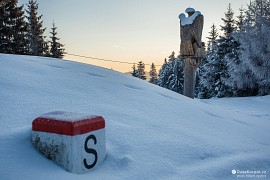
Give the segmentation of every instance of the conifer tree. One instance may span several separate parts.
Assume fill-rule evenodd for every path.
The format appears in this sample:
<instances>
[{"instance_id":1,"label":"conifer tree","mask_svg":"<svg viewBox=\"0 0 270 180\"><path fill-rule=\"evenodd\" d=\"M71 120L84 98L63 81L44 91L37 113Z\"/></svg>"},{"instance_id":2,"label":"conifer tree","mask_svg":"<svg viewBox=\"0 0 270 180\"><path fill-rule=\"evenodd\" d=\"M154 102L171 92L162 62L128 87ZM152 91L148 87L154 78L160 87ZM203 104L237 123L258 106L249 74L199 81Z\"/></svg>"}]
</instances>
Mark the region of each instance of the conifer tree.
<instances>
[{"instance_id":1,"label":"conifer tree","mask_svg":"<svg viewBox=\"0 0 270 180\"><path fill-rule=\"evenodd\" d=\"M196 93L198 98L206 99L210 98L216 94L214 94L215 88L215 77L216 69L214 64L217 57L217 50L218 44L217 46L218 31L215 25L213 24L210 31L208 36L207 39L209 39L208 43L208 47L206 53L206 58L203 59L201 65L200 65L197 73L198 77L198 83L196 89Z\"/></svg>"},{"instance_id":2,"label":"conifer tree","mask_svg":"<svg viewBox=\"0 0 270 180\"><path fill-rule=\"evenodd\" d=\"M238 89L246 90L246 94L257 95L263 95L270 94L270 62L269 64L270 54L270 0L253 0L249 4L245 14L245 18L244 23L243 30L237 34L241 45L240 51L241 55L241 60L236 68L238 72L233 74L233 78Z\"/></svg>"},{"instance_id":3,"label":"conifer tree","mask_svg":"<svg viewBox=\"0 0 270 180\"><path fill-rule=\"evenodd\" d=\"M7 11L7 1L1 0L0 3L0 53L8 53L9 39L11 32L10 28L8 26L8 17L9 15Z\"/></svg>"},{"instance_id":4,"label":"conifer tree","mask_svg":"<svg viewBox=\"0 0 270 180\"><path fill-rule=\"evenodd\" d=\"M38 56L47 56L49 51L48 50L48 45L46 41L45 40L46 37L43 35L45 31L46 28L43 28L43 21L41 20L42 16L43 15L38 16L38 4L36 0L29 0L28 5L27 3L27 8L26 13L27 11L28 27L28 32L29 48L30 54Z\"/></svg>"},{"instance_id":5,"label":"conifer tree","mask_svg":"<svg viewBox=\"0 0 270 180\"><path fill-rule=\"evenodd\" d=\"M239 42L234 38L233 34L236 30L236 22L234 18L234 13L232 9L230 3L227 9L227 12L225 12L225 18L222 18L223 22L224 22L224 26L221 27L221 31L222 30L224 35L220 37L221 38L217 41L218 43L216 54L217 54L217 59L215 59L219 62L214 63L217 71L215 84L216 84L215 89L215 96L218 97L227 97L234 96L234 92L235 90L234 85L230 81L231 71L230 64L235 63L239 60L239 52L238 54Z\"/></svg>"},{"instance_id":6,"label":"conifer tree","mask_svg":"<svg viewBox=\"0 0 270 180\"><path fill-rule=\"evenodd\" d=\"M162 87L169 89L170 79L171 81L174 67L175 59L174 52L172 52L172 54L167 58L169 58L167 62L167 59L164 60L164 63L159 72L158 80L157 81L157 85L161 86Z\"/></svg>"},{"instance_id":7,"label":"conifer tree","mask_svg":"<svg viewBox=\"0 0 270 180\"><path fill-rule=\"evenodd\" d=\"M206 62L202 66L199 73L200 77L200 90L199 97L203 98L218 97L224 97L233 96L233 92L234 90L232 85L228 81L230 77L230 72L228 64L234 61L237 61L238 57L237 49L240 44L234 39L232 35L235 30L235 21L233 17L234 13L231 8L230 3L227 10L225 13L225 18L222 18L223 22L224 22L224 26L220 26L224 36L220 36L219 39L215 40L215 44L208 51L206 57ZM210 36L211 38L211 31Z\"/></svg>"},{"instance_id":8,"label":"conifer tree","mask_svg":"<svg viewBox=\"0 0 270 180\"><path fill-rule=\"evenodd\" d=\"M208 50L211 50L213 45L216 43L216 40L219 34L218 35L218 31L214 23L211 27L211 29L209 33L209 36L207 37L208 41Z\"/></svg>"},{"instance_id":9,"label":"conifer tree","mask_svg":"<svg viewBox=\"0 0 270 180\"><path fill-rule=\"evenodd\" d=\"M157 81L157 85L171 90L181 94L183 93L184 74L183 73L184 64L182 59L180 58L181 57L175 58L175 54L173 51L172 54L169 56L168 63L166 59L165 59L164 63L159 72L158 80Z\"/></svg>"},{"instance_id":10,"label":"conifer tree","mask_svg":"<svg viewBox=\"0 0 270 180\"><path fill-rule=\"evenodd\" d=\"M168 67L169 69L167 60L165 57L164 62L160 70L159 71L157 82L157 85L162 87L167 88L168 76Z\"/></svg>"},{"instance_id":11,"label":"conifer tree","mask_svg":"<svg viewBox=\"0 0 270 180\"><path fill-rule=\"evenodd\" d=\"M28 41L26 37L27 31L27 25L25 21L23 7L23 5L19 7L17 7L18 0L11 0L13 9L11 14L9 15L13 16L13 23L14 25L12 29L13 39L12 48L15 54L28 54L28 50L27 45L28 45Z\"/></svg>"},{"instance_id":12,"label":"conifer tree","mask_svg":"<svg viewBox=\"0 0 270 180\"><path fill-rule=\"evenodd\" d=\"M18 0L8 0L6 1L2 1L0 4L1 17L0 18L0 52L16 54L27 54L27 43L26 34L27 28L24 16L23 6L18 7L17 4L18 4Z\"/></svg>"},{"instance_id":13,"label":"conifer tree","mask_svg":"<svg viewBox=\"0 0 270 180\"><path fill-rule=\"evenodd\" d=\"M244 10L242 6L239 10L239 16L237 16L238 20L236 22L237 26L237 30L242 31L243 30L244 20L245 16L244 15Z\"/></svg>"},{"instance_id":14,"label":"conifer tree","mask_svg":"<svg viewBox=\"0 0 270 180\"><path fill-rule=\"evenodd\" d=\"M167 58L169 58L168 61L171 62L169 61L174 61L176 59L175 56L175 52L173 51L169 57Z\"/></svg>"},{"instance_id":15,"label":"conifer tree","mask_svg":"<svg viewBox=\"0 0 270 180\"><path fill-rule=\"evenodd\" d=\"M230 3L227 9L227 12L225 12L225 18L222 18L223 22L224 22L224 26L221 26L221 29L224 33L225 37L230 37L231 33L235 31L236 27L235 26L234 13L231 7L231 5Z\"/></svg>"},{"instance_id":16,"label":"conifer tree","mask_svg":"<svg viewBox=\"0 0 270 180\"><path fill-rule=\"evenodd\" d=\"M152 63L150 69L150 81L148 82L155 84L157 83L157 76L156 65L155 67L154 63Z\"/></svg>"},{"instance_id":17,"label":"conifer tree","mask_svg":"<svg viewBox=\"0 0 270 180\"><path fill-rule=\"evenodd\" d=\"M143 80L146 80L145 65L142 61L139 61L137 65L137 77Z\"/></svg>"},{"instance_id":18,"label":"conifer tree","mask_svg":"<svg viewBox=\"0 0 270 180\"><path fill-rule=\"evenodd\" d=\"M183 94L184 80L184 61L180 56L176 58L174 64L172 77L168 79L170 80L169 89L176 92L180 94Z\"/></svg>"},{"instance_id":19,"label":"conifer tree","mask_svg":"<svg viewBox=\"0 0 270 180\"><path fill-rule=\"evenodd\" d=\"M134 77L138 77L138 69L137 71L136 67L134 63L132 67L132 71L131 75Z\"/></svg>"},{"instance_id":20,"label":"conifer tree","mask_svg":"<svg viewBox=\"0 0 270 180\"><path fill-rule=\"evenodd\" d=\"M57 26L56 28L54 21L53 23L52 32L50 32L52 36L50 37L51 39L50 44L51 42L51 50L50 48L51 57L58 58L63 58L64 54L63 54L64 52L63 45L60 43L59 42L60 39L57 36L57 31L56 33Z\"/></svg>"},{"instance_id":21,"label":"conifer tree","mask_svg":"<svg viewBox=\"0 0 270 180\"><path fill-rule=\"evenodd\" d=\"M207 51L205 60L204 60L199 69L199 75L198 94L198 98L207 99L213 97L217 97L220 87L220 75L221 71L220 67L224 67L221 63L220 59L218 59L218 49L217 45L214 44L214 46L212 46L212 49Z\"/></svg>"}]
</instances>

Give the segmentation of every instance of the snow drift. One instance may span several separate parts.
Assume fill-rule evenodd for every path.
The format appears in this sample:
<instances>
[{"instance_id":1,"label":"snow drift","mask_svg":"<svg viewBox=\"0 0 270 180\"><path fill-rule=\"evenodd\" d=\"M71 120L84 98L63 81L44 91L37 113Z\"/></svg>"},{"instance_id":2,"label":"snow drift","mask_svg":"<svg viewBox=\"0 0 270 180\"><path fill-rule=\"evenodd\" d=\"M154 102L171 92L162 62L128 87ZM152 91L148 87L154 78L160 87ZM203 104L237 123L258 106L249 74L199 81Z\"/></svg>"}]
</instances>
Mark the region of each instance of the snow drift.
<instances>
[{"instance_id":1,"label":"snow drift","mask_svg":"<svg viewBox=\"0 0 270 180\"><path fill-rule=\"evenodd\" d=\"M270 114L269 110L270 96L262 97L225 99L200 101L190 99L170 91L118 72L94 66L74 62L41 57L6 55L0 53L0 168L0 179L58 179L146 179L198 179L235 178L237 174L232 174L232 170L266 170L270 178ZM62 168L44 157L31 145L31 121L43 113L60 110L79 113L102 115L106 121L107 159L99 166L88 174L78 175L67 172Z\"/></svg>"}]
</instances>

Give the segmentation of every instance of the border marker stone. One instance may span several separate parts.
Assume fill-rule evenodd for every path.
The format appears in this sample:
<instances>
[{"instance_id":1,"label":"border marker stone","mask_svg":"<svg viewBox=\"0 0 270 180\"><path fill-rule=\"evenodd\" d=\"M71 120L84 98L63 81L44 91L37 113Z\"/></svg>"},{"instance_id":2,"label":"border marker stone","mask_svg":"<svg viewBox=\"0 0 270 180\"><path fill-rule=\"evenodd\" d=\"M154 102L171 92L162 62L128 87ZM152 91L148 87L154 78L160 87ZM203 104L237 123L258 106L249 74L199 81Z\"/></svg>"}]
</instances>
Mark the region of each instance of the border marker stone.
<instances>
[{"instance_id":1,"label":"border marker stone","mask_svg":"<svg viewBox=\"0 0 270 180\"><path fill-rule=\"evenodd\" d=\"M69 112L59 111L52 112L42 115L34 120L32 123L32 142L37 149L44 155L49 159L54 161L68 171L72 173L81 174L86 173L90 171L99 164L103 162L106 157L106 149L105 126L105 119L101 116L89 116L82 114Z\"/></svg>"}]
</instances>

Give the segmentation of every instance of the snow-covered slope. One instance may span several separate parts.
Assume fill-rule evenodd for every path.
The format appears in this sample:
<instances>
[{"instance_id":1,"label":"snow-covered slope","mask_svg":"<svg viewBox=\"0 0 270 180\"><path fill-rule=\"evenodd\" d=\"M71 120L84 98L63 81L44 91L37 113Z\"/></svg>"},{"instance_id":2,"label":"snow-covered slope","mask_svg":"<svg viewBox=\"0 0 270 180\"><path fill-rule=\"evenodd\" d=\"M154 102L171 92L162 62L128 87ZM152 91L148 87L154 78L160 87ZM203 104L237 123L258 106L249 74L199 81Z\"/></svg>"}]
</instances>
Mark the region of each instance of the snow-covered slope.
<instances>
[{"instance_id":1,"label":"snow-covered slope","mask_svg":"<svg viewBox=\"0 0 270 180\"><path fill-rule=\"evenodd\" d=\"M225 99L201 101L190 99L170 91L118 72L94 66L67 61L45 58L25 56L6 55L0 54L0 179L6 180L13 179L53 179L58 180L79 179L197 179L236 178L230 171L234 170L266 170L268 179L270 176L270 114L269 110L270 96L262 97ZM71 174L51 161L42 156L32 145L30 140L31 134L31 124L33 119L44 113L59 110L101 115L106 119L107 158L104 163L88 174L79 175Z\"/></svg>"}]
</instances>

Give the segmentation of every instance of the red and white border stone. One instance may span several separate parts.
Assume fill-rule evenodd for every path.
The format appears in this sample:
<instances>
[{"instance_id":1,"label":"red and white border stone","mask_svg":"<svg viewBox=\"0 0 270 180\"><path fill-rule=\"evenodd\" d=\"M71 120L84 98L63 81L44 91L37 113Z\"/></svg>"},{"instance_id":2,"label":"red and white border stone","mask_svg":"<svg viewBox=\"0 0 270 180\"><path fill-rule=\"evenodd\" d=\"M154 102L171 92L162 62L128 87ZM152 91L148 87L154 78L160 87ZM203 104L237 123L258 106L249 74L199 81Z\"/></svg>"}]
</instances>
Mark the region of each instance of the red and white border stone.
<instances>
[{"instance_id":1,"label":"red and white border stone","mask_svg":"<svg viewBox=\"0 0 270 180\"><path fill-rule=\"evenodd\" d=\"M35 147L43 154L49 159L53 160L58 164L66 169L67 171L78 174L86 173L90 171L97 165L101 163L106 157L106 149L105 126L105 120L100 116L87 116L80 114L71 113L69 112L58 111L43 115L35 119L32 124L32 141Z\"/></svg>"}]
</instances>

